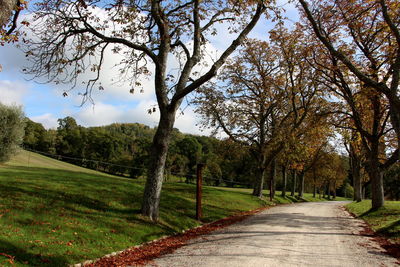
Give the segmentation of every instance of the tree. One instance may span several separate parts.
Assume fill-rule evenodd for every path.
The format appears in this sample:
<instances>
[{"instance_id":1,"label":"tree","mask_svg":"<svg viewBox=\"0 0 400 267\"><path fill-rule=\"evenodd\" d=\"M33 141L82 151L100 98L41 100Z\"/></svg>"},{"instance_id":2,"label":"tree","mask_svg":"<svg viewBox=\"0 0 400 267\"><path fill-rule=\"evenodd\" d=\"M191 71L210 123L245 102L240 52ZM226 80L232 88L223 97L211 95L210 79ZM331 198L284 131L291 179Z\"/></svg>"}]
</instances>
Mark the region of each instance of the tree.
<instances>
[{"instance_id":1,"label":"tree","mask_svg":"<svg viewBox=\"0 0 400 267\"><path fill-rule=\"evenodd\" d=\"M354 194L353 196L355 201L359 202L362 201L362 179L361 172L363 163L365 163L365 156L363 152L363 146L361 140L360 134L355 130L345 130L341 132L345 143L345 147L347 151L349 156L349 160L350 174L353 182Z\"/></svg>"},{"instance_id":2,"label":"tree","mask_svg":"<svg viewBox=\"0 0 400 267\"><path fill-rule=\"evenodd\" d=\"M362 82L360 83L352 72L348 71L341 62L336 59L331 53L327 53L315 47L314 51L316 54L314 58L315 67L320 70L322 82L327 86L336 97L341 99L343 107L341 112L344 116L340 117L337 127L345 128L356 131L360 134L360 141L362 145L366 160L365 168L370 178L372 193L372 208L380 208L384 203L383 175L385 170L398 160L398 148L393 149L394 152L389 156L391 151L386 149L385 141L391 132L393 124L388 123L392 111L382 93L376 91ZM346 45L343 45L342 50L346 50Z\"/></svg>"},{"instance_id":3,"label":"tree","mask_svg":"<svg viewBox=\"0 0 400 267\"><path fill-rule=\"evenodd\" d=\"M78 76L89 69L95 72L94 77L88 80L83 95L85 100L91 100L91 92L96 84L102 90L102 85L98 83L107 49L111 49L114 53L121 54L124 58L121 62L121 75L130 81L133 87L130 91L134 93L134 89L141 86L137 76L149 74L149 68L154 66L154 84L160 115L160 119L151 149L148 176L145 187L142 208L142 214L153 220L157 220L165 163L176 113L182 102L183 98L214 77L226 60L243 41L265 11L267 2L263 1L219 1L215 0L167 1L119 1L94 2L53 0L40 3L35 14L35 20L42 21L32 29L41 41L31 40L27 52L33 63L28 72L37 77L47 77L49 81L75 84ZM211 65L204 74L198 72L199 67L204 61L207 43L211 35L217 34L215 24L220 22L232 22L231 31L237 33L236 38ZM179 63L178 71L174 73L169 68L168 64L173 56ZM97 62L92 65L87 62Z\"/></svg>"},{"instance_id":4,"label":"tree","mask_svg":"<svg viewBox=\"0 0 400 267\"><path fill-rule=\"evenodd\" d=\"M253 157L257 163L257 173L254 185L253 195L261 197L267 168L271 163L270 190L270 197L273 198L275 170L275 157L284 147L285 142L292 135L303 134L296 131L304 126L302 125L312 112L317 118L324 106L320 93L318 85L314 83L313 74L310 69L304 63L304 57L308 54L300 48L292 48L297 44L301 45L301 31L290 32L281 29L275 31L272 39L277 46L271 46L268 42L256 40L247 40L243 48L239 50L239 54L228 63L215 83L210 83L201 90L202 95L194 102L199 105L197 111L203 115L205 125L210 125L217 129L221 129L235 142L250 145Z\"/></svg>"},{"instance_id":5,"label":"tree","mask_svg":"<svg viewBox=\"0 0 400 267\"><path fill-rule=\"evenodd\" d=\"M342 0L326 1L312 1L311 9L306 0L299 0L304 12L304 17L308 20L312 30L334 60L341 62L340 67L350 71L362 86L375 91L375 97L384 94L390 105L390 121L396 133L397 142L396 148L389 162L394 162L399 159L400 131L400 98L398 93L400 78L400 19L398 15L400 11L400 6L396 0L382 0L370 1L356 0L351 2ZM383 199L373 201L375 208L383 205ZM380 191L383 189L375 189Z\"/></svg>"},{"instance_id":6,"label":"tree","mask_svg":"<svg viewBox=\"0 0 400 267\"><path fill-rule=\"evenodd\" d=\"M18 147L22 142L24 131L24 115L22 111L21 107L13 106L7 106L1 103L0 104L0 162L4 162L10 159L10 158L16 151Z\"/></svg>"},{"instance_id":7,"label":"tree","mask_svg":"<svg viewBox=\"0 0 400 267\"><path fill-rule=\"evenodd\" d=\"M25 127L24 131L25 133L23 141L24 148L32 149L44 152L50 152L54 153L55 147L55 140L54 136L50 131L46 131L42 124L31 121L28 117L25 120Z\"/></svg>"}]
</instances>

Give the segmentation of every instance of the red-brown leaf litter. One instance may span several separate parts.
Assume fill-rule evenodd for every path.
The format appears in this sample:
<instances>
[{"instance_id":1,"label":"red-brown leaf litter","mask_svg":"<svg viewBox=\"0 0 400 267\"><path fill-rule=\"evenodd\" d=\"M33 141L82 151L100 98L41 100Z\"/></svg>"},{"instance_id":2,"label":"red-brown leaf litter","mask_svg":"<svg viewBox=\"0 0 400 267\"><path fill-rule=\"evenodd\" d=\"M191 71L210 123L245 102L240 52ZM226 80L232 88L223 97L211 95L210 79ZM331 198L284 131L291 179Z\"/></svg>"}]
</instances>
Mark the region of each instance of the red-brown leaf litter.
<instances>
[{"instance_id":1,"label":"red-brown leaf litter","mask_svg":"<svg viewBox=\"0 0 400 267\"><path fill-rule=\"evenodd\" d=\"M400 265L400 244L395 244L390 241L385 237L379 234L372 230L371 226L366 222L365 221L362 225L363 229L359 234L363 236L366 236L370 237L384 249L386 254L396 258L398 260L396 264ZM354 217L357 218L357 216L351 212L347 210L346 211Z\"/></svg>"},{"instance_id":2,"label":"red-brown leaf litter","mask_svg":"<svg viewBox=\"0 0 400 267\"><path fill-rule=\"evenodd\" d=\"M187 231L183 233L168 237L148 243L142 246L128 249L115 256L105 257L101 258L96 262L84 266L87 267L107 267L138 266L142 266L149 263L154 259L160 257L161 255L168 254L188 243L188 241L197 237L203 235L230 225L243 220L249 216L267 209L269 207L263 207L258 209L240 213L236 215L219 220Z\"/></svg>"}]
</instances>

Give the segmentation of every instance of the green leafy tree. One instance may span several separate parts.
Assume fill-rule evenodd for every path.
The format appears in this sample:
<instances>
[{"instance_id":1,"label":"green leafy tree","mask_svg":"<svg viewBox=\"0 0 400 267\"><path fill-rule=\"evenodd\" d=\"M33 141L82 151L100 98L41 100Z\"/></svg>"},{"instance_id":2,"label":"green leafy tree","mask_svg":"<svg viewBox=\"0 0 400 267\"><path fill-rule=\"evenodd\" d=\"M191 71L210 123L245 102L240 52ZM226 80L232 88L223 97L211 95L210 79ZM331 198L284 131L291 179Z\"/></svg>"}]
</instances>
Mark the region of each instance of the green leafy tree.
<instances>
[{"instance_id":1,"label":"green leafy tree","mask_svg":"<svg viewBox=\"0 0 400 267\"><path fill-rule=\"evenodd\" d=\"M0 162L4 162L10 159L10 158L17 150L18 146L22 143L24 131L24 115L21 107L13 106L8 106L0 103Z\"/></svg>"}]
</instances>

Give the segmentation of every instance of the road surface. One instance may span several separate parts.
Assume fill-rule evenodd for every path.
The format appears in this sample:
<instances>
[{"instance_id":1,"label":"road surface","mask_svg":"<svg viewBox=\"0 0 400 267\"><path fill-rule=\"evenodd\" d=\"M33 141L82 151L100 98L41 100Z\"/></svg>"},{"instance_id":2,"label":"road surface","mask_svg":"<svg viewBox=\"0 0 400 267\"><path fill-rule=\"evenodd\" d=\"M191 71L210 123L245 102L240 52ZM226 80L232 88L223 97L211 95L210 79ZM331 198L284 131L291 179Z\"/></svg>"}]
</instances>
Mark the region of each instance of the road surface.
<instances>
[{"instance_id":1,"label":"road surface","mask_svg":"<svg viewBox=\"0 0 400 267\"><path fill-rule=\"evenodd\" d=\"M385 254L381 248L369 237L358 235L362 228L363 222L348 215L341 207L347 202L310 202L278 206L252 216L241 222L193 240L187 245L178 249L174 253L163 256L155 260L148 266L158 266L162 267L183 266L193 267L198 266L221 266L238 267L249 266L253 267L266 266L353 266L398 266L396 259Z\"/></svg>"}]
</instances>

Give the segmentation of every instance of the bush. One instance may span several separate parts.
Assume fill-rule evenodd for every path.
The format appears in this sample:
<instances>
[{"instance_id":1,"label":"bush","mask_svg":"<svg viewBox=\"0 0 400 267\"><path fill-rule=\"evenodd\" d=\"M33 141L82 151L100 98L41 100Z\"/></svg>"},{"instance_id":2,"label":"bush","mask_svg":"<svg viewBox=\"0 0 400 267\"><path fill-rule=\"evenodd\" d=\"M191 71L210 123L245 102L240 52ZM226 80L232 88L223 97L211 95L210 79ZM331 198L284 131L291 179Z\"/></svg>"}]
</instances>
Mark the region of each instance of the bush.
<instances>
[{"instance_id":1,"label":"bush","mask_svg":"<svg viewBox=\"0 0 400 267\"><path fill-rule=\"evenodd\" d=\"M24 115L21 107L15 106L7 106L0 103L0 162L4 162L9 160L11 156L15 153L18 147L22 143L24 132Z\"/></svg>"}]
</instances>

